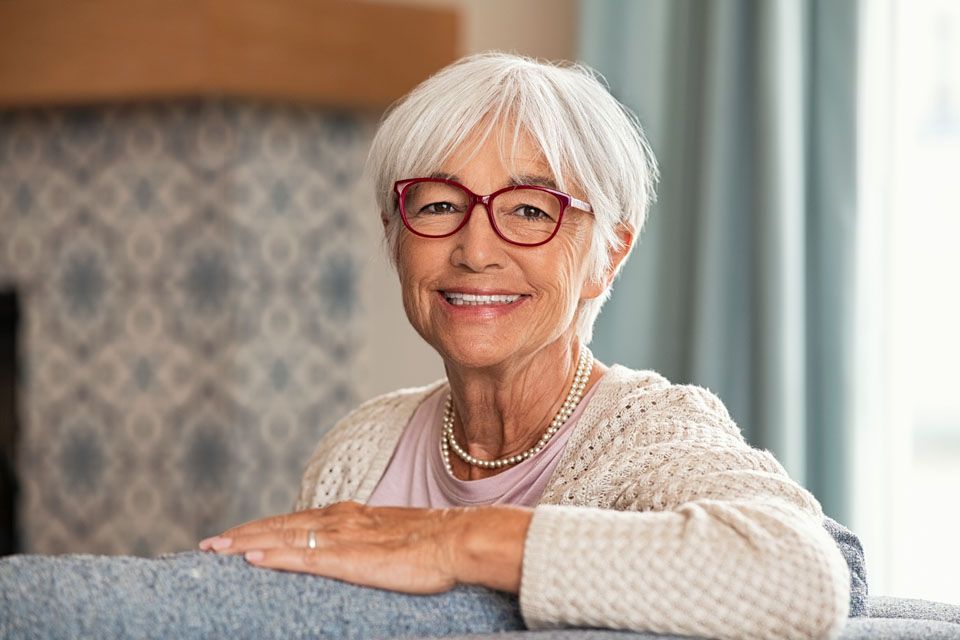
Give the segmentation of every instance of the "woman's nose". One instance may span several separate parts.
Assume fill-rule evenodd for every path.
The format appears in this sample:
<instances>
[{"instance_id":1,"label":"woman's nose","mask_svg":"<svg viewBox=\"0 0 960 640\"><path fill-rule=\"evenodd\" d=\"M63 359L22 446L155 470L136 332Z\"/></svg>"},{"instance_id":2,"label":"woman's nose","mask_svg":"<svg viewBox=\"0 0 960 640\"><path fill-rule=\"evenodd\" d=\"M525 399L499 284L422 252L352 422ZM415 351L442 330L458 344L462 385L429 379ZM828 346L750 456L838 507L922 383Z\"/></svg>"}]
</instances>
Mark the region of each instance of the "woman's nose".
<instances>
[{"instance_id":1,"label":"woman's nose","mask_svg":"<svg viewBox=\"0 0 960 640\"><path fill-rule=\"evenodd\" d=\"M477 203L474 207L466 224L455 236L456 246L452 256L454 261L470 268L475 271L480 271L491 266L502 266L505 241L501 239L494 228L486 206L482 203Z\"/></svg>"}]
</instances>

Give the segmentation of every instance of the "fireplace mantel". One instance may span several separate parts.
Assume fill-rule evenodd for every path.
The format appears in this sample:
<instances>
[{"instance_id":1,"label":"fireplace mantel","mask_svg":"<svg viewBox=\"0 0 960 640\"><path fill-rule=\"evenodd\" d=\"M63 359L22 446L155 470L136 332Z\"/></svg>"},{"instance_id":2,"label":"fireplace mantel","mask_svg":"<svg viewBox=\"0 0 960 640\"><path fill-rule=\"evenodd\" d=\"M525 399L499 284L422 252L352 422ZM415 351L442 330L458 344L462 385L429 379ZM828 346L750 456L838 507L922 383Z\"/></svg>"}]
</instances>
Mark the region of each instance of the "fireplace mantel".
<instances>
[{"instance_id":1,"label":"fireplace mantel","mask_svg":"<svg viewBox=\"0 0 960 640\"><path fill-rule=\"evenodd\" d=\"M0 0L0 107L79 104L193 96L242 97L348 108L381 109L457 56L458 17L450 9L383 5L355 0L182 0Z\"/></svg>"}]
</instances>

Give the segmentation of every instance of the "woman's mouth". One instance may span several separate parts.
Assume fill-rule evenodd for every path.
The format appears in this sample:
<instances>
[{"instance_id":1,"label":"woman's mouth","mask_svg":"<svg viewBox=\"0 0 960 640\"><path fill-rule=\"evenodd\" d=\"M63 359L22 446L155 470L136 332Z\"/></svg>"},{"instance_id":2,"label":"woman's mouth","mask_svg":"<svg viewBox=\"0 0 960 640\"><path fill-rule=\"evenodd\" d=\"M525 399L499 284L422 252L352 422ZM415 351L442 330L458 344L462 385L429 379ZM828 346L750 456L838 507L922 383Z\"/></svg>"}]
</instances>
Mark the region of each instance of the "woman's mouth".
<instances>
[{"instance_id":1,"label":"woman's mouth","mask_svg":"<svg viewBox=\"0 0 960 640\"><path fill-rule=\"evenodd\" d=\"M520 294L477 294L441 291L442 295L447 302L455 306L507 305L515 302L523 296Z\"/></svg>"}]
</instances>

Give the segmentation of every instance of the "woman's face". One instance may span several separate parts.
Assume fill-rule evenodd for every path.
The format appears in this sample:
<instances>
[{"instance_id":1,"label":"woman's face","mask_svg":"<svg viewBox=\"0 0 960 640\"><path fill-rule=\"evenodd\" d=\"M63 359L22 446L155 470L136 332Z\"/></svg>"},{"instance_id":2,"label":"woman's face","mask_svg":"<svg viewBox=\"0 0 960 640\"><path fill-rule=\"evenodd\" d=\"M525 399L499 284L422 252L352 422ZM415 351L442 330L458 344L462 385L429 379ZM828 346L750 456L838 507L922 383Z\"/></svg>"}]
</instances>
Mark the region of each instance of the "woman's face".
<instances>
[{"instance_id":1,"label":"woman's face","mask_svg":"<svg viewBox=\"0 0 960 640\"><path fill-rule=\"evenodd\" d=\"M536 247L515 246L501 239L492 227L483 205L477 205L465 226L452 236L441 238L423 238L402 229L398 246L398 270L406 314L416 331L449 362L470 367L490 366L532 354L564 335L573 336L579 302L600 295L603 286L589 283L587 259L594 220L592 216L571 207L564 213L560 229L551 241ZM502 162L495 135L489 135L486 142L470 157L477 141L469 141L448 159L440 171L479 195L485 195L511 185L511 165L523 181L553 187L549 167L529 138L517 146L517 156ZM514 302L494 301L473 305L457 305L451 294L520 295ZM584 194L574 191L570 194L584 200Z\"/></svg>"}]
</instances>

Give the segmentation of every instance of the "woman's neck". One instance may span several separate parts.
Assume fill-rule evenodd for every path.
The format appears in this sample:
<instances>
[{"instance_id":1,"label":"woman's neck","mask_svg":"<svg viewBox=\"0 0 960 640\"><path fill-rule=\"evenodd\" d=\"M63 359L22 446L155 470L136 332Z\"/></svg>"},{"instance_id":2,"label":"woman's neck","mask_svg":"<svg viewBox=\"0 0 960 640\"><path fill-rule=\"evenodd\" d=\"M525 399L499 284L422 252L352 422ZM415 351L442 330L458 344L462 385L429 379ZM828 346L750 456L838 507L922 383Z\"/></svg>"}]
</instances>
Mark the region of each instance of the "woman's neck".
<instances>
[{"instance_id":1,"label":"woman's neck","mask_svg":"<svg viewBox=\"0 0 960 640\"><path fill-rule=\"evenodd\" d=\"M447 363L446 368L455 410L454 434L459 444L471 455L486 460L497 459L521 453L535 445L559 411L569 392L575 375L579 355L578 342L574 340L557 342L525 358L482 369L460 367L453 363ZM469 473L455 475L474 479L495 475L499 471L479 468L464 464L453 467L469 467ZM597 382L607 368L596 361L584 394Z\"/></svg>"}]
</instances>

